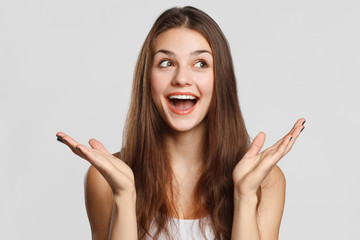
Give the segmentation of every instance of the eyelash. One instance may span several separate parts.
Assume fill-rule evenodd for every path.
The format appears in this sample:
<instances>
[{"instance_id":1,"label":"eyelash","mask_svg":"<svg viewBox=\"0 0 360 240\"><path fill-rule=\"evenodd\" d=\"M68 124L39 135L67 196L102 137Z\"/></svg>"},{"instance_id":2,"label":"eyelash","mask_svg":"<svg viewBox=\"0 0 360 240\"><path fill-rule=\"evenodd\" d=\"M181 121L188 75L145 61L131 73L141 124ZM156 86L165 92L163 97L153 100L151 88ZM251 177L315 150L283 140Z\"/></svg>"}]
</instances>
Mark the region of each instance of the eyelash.
<instances>
[{"instance_id":1,"label":"eyelash","mask_svg":"<svg viewBox=\"0 0 360 240\"><path fill-rule=\"evenodd\" d=\"M172 66L173 64L173 62L169 59L165 59L161 61L160 62L158 65L160 68L164 68L169 67L168 63L166 66L160 66L164 63L167 62L171 64Z\"/></svg>"},{"instance_id":2,"label":"eyelash","mask_svg":"<svg viewBox=\"0 0 360 240\"><path fill-rule=\"evenodd\" d=\"M174 65L172 61L169 59L165 59L161 61L160 62L158 65L158 67L163 68L164 68ZM208 63L207 65L206 61L202 60L197 61L194 65L194 66L200 63L200 64L204 65L198 68L206 68L208 67ZM166 63L167 62L166 66L162 66L163 63ZM172 65L167 65L170 64Z\"/></svg>"},{"instance_id":3,"label":"eyelash","mask_svg":"<svg viewBox=\"0 0 360 240\"><path fill-rule=\"evenodd\" d=\"M207 68L208 67L208 63L207 65L206 61L202 60L199 60L199 61L194 64L195 65L199 63L204 65L202 66L204 67L199 67L202 68Z\"/></svg>"}]
</instances>

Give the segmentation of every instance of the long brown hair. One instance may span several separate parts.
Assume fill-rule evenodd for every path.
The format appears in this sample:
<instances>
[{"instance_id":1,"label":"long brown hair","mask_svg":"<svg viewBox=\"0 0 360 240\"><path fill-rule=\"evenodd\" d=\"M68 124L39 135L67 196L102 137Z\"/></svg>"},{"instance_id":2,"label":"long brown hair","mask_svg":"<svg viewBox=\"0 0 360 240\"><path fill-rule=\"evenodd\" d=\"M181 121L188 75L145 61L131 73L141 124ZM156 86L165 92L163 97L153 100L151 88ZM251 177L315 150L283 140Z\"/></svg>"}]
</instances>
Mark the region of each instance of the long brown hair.
<instances>
[{"instance_id":1,"label":"long brown hair","mask_svg":"<svg viewBox=\"0 0 360 240\"><path fill-rule=\"evenodd\" d=\"M171 168L164 145L164 134L168 127L156 110L152 99L149 80L153 56L153 44L157 36L166 30L177 27L185 27L201 33L207 40L213 52L214 64L214 86L213 95L208 114L205 120L207 127L204 146L203 171L196 188L197 206L208 212L216 239L230 239L233 219L233 190L232 171L249 147L249 139L239 105L234 70L228 42L216 22L205 13L193 7L186 7L182 8L172 8L161 14L152 27L143 45L138 58L134 74L131 102L124 133L124 139L123 143L124 151L123 159L134 171L137 199L137 216L139 235L139 239L145 239L152 223L156 223L157 231L154 237L156 239L163 230L168 233L166 226L168 221L168 216L176 210L173 199L167 192L172 192L172 175Z\"/></svg>"}]
</instances>

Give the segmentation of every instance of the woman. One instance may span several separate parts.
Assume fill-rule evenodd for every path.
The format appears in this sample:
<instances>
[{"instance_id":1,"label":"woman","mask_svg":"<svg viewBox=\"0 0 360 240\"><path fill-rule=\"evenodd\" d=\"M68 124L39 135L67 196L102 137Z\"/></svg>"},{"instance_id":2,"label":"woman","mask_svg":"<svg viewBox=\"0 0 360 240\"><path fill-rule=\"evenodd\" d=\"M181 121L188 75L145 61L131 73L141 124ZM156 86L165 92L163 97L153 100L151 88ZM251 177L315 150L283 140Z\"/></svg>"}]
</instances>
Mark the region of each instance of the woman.
<instances>
[{"instance_id":1,"label":"woman","mask_svg":"<svg viewBox=\"0 0 360 240\"><path fill-rule=\"evenodd\" d=\"M201 238L216 239L277 239L284 205L285 187L284 176L276 164L290 149L303 129L304 119L299 119L289 133L272 146L260 153L265 140L265 133L259 133L250 145L248 136L239 106L232 60L227 42L218 25L205 13L193 7L168 9L158 18L149 33L140 52L135 71L131 103L124 135L124 145L121 153L109 154L101 143L94 139L89 140L90 148L82 145L64 133L58 132L58 139L70 147L72 151L92 164L87 175L85 189L87 211L94 239L166 239L170 238L181 239ZM192 228L186 226L191 222Z\"/></svg>"}]
</instances>

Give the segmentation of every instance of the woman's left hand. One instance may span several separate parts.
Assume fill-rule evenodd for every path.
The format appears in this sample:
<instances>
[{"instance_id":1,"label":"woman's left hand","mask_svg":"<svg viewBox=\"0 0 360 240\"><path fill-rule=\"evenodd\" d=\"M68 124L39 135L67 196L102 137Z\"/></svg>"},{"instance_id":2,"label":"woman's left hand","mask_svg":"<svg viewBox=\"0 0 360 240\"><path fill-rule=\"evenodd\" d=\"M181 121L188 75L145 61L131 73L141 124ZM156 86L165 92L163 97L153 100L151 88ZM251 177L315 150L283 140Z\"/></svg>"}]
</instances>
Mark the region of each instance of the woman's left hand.
<instances>
[{"instance_id":1,"label":"woman's left hand","mask_svg":"<svg viewBox=\"0 0 360 240\"><path fill-rule=\"evenodd\" d=\"M265 134L262 132L257 135L253 141L248 151L235 167L232 174L235 190L234 195L239 199L244 199L253 201L257 201L256 193L263 181L279 160L289 152L304 127L305 119L302 118L297 121L290 132L272 146L259 153L265 142Z\"/></svg>"}]
</instances>

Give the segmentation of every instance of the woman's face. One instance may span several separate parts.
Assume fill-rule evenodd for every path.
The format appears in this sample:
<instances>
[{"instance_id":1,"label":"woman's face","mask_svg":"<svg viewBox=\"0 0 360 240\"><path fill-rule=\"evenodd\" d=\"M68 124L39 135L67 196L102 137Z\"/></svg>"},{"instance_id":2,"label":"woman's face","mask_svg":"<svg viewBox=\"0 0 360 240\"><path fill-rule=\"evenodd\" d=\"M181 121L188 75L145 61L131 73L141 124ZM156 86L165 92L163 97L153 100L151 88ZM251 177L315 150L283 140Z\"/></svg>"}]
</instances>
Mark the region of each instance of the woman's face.
<instances>
[{"instance_id":1,"label":"woman's face","mask_svg":"<svg viewBox=\"0 0 360 240\"><path fill-rule=\"evenodd\" d=\"M214 81L214 72L212 51L206 39L199 32L183 27L169 29L161 34L155 39L153 62L151 73L151 90L153 100L157 109L160 114L170 127L176 131L182 132L191 130L199 126L207 114L212 97Z\"/></svg>"}]
</instances>

